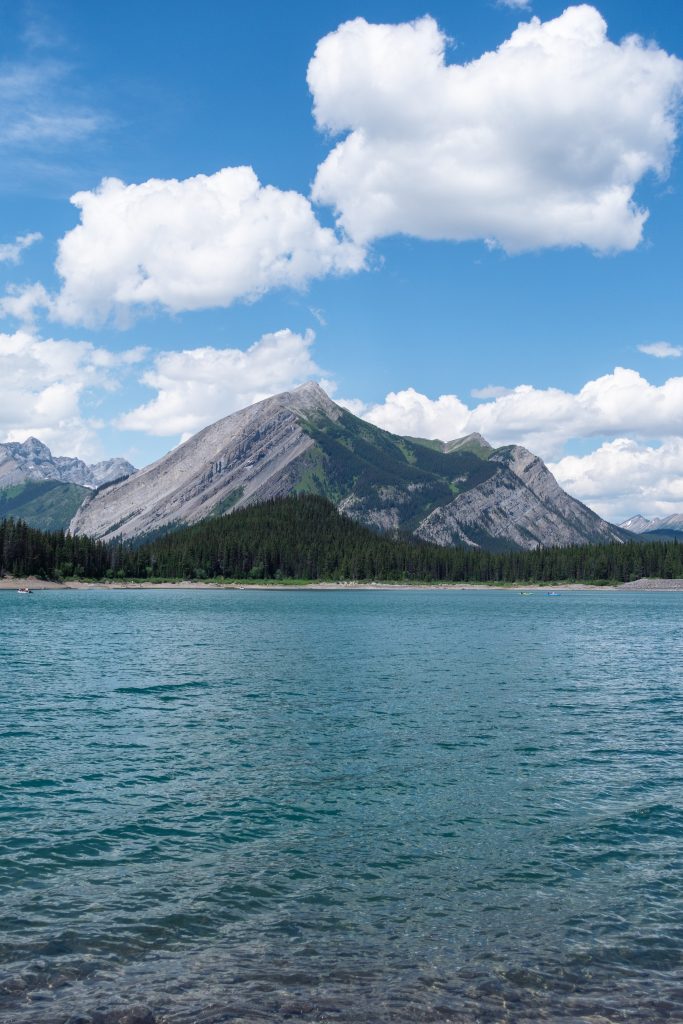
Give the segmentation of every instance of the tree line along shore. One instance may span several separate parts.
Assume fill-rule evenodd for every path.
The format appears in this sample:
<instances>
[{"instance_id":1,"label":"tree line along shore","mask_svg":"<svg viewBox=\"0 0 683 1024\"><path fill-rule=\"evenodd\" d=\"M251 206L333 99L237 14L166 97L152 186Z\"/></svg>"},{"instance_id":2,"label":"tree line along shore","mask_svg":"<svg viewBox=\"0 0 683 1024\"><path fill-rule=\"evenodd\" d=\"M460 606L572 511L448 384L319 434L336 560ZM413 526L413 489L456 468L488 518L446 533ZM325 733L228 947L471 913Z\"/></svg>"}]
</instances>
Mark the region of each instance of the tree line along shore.
<instances>
[{"instance_id":1,"label":"tree line along shore","mask_svg":"<svg viewBox=\"0 0 683 1024\"><path fill-rule=\"evenodd\" d=\"M40 531L12 518L0 521L0 575L56 580L233 580L370 581L430 583L625 583L643 578L674 579L683 577L683 545L676 541L632 542L495 552L472 548L447 548L418 541L411 537L382 535L341 515L330 501L314 495L298 495L254 505L223 517L208 519L191 526L181 526L156 537L149 535L133 543L107 542L57 531Z\"/></svg>"}]
</instances>

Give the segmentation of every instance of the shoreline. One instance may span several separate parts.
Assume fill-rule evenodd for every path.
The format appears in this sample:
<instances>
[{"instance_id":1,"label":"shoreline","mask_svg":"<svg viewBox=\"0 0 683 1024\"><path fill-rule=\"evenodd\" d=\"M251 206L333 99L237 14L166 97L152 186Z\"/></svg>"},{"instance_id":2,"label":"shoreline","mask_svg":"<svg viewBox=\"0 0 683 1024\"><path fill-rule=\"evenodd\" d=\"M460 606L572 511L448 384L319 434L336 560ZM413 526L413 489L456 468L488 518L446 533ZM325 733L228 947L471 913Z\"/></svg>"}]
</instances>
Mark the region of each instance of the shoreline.
<instances>
[{"instance_id":1,"label":"shoreline","mask_svg":"<svg viewBox=\"0 0 683 1024\"><path fill-rule=\"evenodd\" d=\"M27 588L32 591L53 590L204 590L313 591L493 591L541 593L546 591L561 592L683 592L683 579L654 579L646 578L627 583L605 585L582 583L501 584L469 583L416 583L366 582L312 582L300 583L274 582L218 583L210 581L183 580L157 583L151 582L104 581L71 581L62 583L30 577L19 578L3 577L0 581L0 591L16 591L20 588Z\"/></svg>"}]
</instances>

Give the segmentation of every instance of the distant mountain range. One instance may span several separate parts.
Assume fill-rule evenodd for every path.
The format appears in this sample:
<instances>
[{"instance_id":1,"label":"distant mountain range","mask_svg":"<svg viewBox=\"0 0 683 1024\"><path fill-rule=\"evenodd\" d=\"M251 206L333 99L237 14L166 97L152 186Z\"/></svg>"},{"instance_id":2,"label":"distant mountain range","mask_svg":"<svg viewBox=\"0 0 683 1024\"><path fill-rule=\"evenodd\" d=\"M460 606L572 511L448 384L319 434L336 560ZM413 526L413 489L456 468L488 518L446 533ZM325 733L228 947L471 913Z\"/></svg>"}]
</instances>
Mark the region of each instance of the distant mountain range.
<instances>
[{"instance_id":1,"label":"distant mountain range","mask_svg":"<svg viewBox=\"0 0 683 1024\"><path fill-rule=\"evenodd\" d=\"M34 437L29 437L24 443L8 442L0 444L0 488L21 484L27 481L56 481L88 488L96 488L111 481L135 473L135 468L129 462L121 458L115 458L89 465L77 458L63 457L54 457L47 446Z\"/></svg>"},{"instance_id":2,"label":"distant mountain range","mask_svg":"<svg viewBox=\"0 0 683 1024\"><path fill-rule=\"evenodd\" d=\"M642 536L647 535L656 535L653 539L661 539L675 537L679 534L683 539L683 513L676 513L660 518L648 519L641 515L634 516L622 523L621 528Z\"/></svg>"},{"instance_id":3,"label":"distant mountain range","mask_svg":"<svg viewBox=\"0 0 683 1024\"><path fill-rule=\"evenodd\" d=\"M514 445L495 449L477 433L448 443L394 435L358 418L334 403L318 385L311 382L235 413L206 428L156 462L115 484L87 496L70 524L73 533L108 539L130 539L156 535L178 525L193 523L272 498L298 493L315 493L332 500L339 510L358 522L389 533L405 532L439 544L478 547L490 550L520 549L628 539L632 535L606 521L563 491L540 459L525 449Z\"/></svg>"},{"instance_id":4,"label":"distant mountain range","mask_svg":"<svg viewBox=\"0 0 683 1024\"><path fill-rule=\"evenodd\" d=\"M47 446L33 436L23 443L9 442L0 444L0 519L11 517L24 520L31 526L43 529L65 529L88 493L96 488L135 472L135 468L124 459L116 458L90 465L77 458L54 457Z\"/></svg>"}]
</instances>

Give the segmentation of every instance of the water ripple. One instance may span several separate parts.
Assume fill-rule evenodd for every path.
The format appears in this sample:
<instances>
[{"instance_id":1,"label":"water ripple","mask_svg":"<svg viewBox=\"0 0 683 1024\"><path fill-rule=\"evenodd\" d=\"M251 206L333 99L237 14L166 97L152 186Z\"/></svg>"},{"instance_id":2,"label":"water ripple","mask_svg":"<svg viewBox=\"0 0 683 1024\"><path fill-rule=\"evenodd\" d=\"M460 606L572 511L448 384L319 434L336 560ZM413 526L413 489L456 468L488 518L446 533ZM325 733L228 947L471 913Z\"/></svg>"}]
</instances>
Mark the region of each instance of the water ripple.
<instances>
[{"instance_id":1,"label":"water ripple","mask_svg":"<svg viewBox=\"0 0 683 1024\"><path fill-rule=\"evenodd\" d=\"M29 601L0 593L0 1017L10 1024L245 1024L293 1021L348 1024L608 1022L680 1022L683 1002L683 727L681 594L570 594L561 602L519 601L514 594L173 592L39 592Z\"/></svg>"}]
</instances>

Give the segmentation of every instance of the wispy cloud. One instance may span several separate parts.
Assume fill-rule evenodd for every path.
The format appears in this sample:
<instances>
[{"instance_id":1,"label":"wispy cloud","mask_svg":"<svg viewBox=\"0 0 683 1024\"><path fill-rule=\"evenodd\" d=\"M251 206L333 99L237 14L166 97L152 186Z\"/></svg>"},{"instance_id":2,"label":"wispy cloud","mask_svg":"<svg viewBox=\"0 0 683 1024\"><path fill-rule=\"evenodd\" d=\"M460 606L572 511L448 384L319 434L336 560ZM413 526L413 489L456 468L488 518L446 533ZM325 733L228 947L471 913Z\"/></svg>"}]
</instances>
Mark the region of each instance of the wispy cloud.
<instances>
[{"instance_id":1,"label":"wispy cloud","mask_svg":"<svg viewBox=\"0 0 683 1024\"><path fill-rule=\"evenodd\" d=\"M0 262L18 263L22 252L36 242L42 240L42 235L38 232L35 232L17 237L14 242L8 243L0 243Z\"/></svg>"},{"instance_id":2,"label":"wispy cloud","mask_svg":"<svg viewBox=\"0 0 683 1024\"><path fill-rule=\"evenodd\" d=\"M683 356L683 347L673 345L665 341L661 341L638 346L639 351L647 355L653 356L657 358L673 358Z\"/></svg>"},{"instance_id":3,"label":"wispy cloud","mask_svg":"<svg viewBox=\"0 0 683 1024\"><path fill-rule=\"evenodd\" d=\"M42 4L33 0L25 0L25 8L24 12L25 26L22 35L23 41L30 50L52 50L65 45L67 41L56 19L47 12Z\"/></svg>"},{"instance_id":4,"label":"wispy cloud","mask_svg":"<svg viewBox=\"0 0 683 1024\"><path fill-rule=\"evenodd\" d=\"M75 95L72 80L75 69L60 60L31 58L19 62L0 64L0 140L9 148L22 151L32 148L65 144L89 137L103 126L106 119Z\"/></svg>"}]
</instances>

